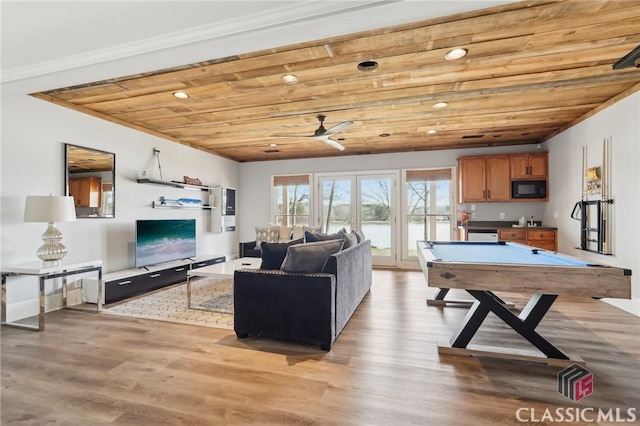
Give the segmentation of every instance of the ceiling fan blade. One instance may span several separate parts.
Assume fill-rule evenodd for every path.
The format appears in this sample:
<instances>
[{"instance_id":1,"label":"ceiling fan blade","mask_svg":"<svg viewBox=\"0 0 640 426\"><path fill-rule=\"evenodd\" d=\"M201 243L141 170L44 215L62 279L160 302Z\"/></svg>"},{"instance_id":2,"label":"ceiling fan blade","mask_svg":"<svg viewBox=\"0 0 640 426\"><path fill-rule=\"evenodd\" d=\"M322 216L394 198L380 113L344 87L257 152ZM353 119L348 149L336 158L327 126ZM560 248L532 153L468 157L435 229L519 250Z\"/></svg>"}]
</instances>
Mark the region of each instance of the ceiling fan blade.
<instances>
[{"instance_id":1,"label":"ceiling fan blade","mask_svg":"<svg viewBox=\"0 0 640 426\"><path fill-rule=\"evenodd\" d=\"M345 150L345 147L339 143L331 139L327 136L321 136L316 138L320 140L341 151Z\"/></svg>"},{"instance_id":2,"label":"ceiling fan blade","mask_svg":"<svg viewBox=\"0 0 640 426\"><path fill-rule=\"evenodd\" d=\"M345 129L349 126L353 124L353 121L344 121L333 127L324 132L324 135L331 135L340 132Z\"/></svg>"},{"instance_id":3,"label":"ceiling fan blade","mask_svg":"<svg viewBox=\"0 0 640 426\"><path fill-rule=\"evenodd\" d=\"M312 135L306 135L286 134L273 134L275 135L270 135L270 137L289 138L306 138L315 137Z\"/></svg>"}]
</instances>

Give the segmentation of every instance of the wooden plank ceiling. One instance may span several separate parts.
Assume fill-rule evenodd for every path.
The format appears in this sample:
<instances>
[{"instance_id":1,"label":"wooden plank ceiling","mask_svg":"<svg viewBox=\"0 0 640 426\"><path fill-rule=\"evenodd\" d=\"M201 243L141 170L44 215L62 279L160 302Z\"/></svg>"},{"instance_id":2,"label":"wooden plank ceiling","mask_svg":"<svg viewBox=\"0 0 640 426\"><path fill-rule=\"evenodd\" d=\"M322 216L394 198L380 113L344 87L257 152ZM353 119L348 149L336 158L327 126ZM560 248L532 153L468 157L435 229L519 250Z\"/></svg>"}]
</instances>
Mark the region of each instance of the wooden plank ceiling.
<instances>
[{"instance_id":1,"label":"wooden plank ceiling","mask_svg":"<svg viewBox=\"0 0 640 426\"><path fill-rule=\"evenodd\" d=\"M31 94L39 98L236 161L254 161L540 143L640 88L640 68L612 69L614 63L640 45L640 1L564 1L527 1L404 25L223 58L142 75L129 76ZM326 115L325 128L350 120L354 123L332 137L346 148L343 152L315 138L277 138L272 135L313 135L318 126L317 114ZM468 49L467 57L449 62L443 56L454 47ZM379 67L370 71L358 71L358 63L375 60ZM282 83L281 75L293 72L300 80L295 84ZM179 99L171 95L178 90L189 94L189 99ZM436 102L448 102L445 108L433 108Z\"/></svg>"}]
</instances>

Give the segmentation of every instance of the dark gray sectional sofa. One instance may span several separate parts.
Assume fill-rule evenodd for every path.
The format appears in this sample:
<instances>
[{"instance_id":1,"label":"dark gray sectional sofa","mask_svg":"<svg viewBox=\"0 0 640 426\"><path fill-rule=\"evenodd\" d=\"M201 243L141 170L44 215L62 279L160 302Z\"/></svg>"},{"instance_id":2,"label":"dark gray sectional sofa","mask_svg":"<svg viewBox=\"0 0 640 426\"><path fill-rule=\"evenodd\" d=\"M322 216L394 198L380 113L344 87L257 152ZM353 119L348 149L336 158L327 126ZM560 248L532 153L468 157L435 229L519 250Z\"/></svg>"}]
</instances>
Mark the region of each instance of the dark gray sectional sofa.
<instances>
[{"instance_id":1,"label":"dark gray sectional sofa","mask_svg":"<svg viewBox=\"0 0 640 426\"><path fill-rule=\"evenodd\" d=\"M322 273L292 273L279 270L270 270L240 269L234 273L234 327L237 337L242 338L252 335L318 345L324 350L329 350L371 287L372 281L372 266L371 245L369 239L329 256Z\"/></svg>"}]
</instances>

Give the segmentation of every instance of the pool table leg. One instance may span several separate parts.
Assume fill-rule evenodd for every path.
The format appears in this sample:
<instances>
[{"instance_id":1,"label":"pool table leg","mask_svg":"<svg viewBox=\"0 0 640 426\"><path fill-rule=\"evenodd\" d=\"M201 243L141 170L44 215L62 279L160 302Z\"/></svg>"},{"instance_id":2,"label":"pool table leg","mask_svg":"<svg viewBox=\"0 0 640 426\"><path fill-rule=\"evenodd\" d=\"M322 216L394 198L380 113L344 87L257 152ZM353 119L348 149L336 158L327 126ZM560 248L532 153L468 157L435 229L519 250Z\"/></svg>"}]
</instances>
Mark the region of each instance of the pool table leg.
<instances>
[{"instance_id":1,"label":"pool table leg","mask_svg":"<svg viewBox=\"0 0 640 426\"><path fill-rule=\"evenodd\" d=\"M475 301L465 316L462 327L454 334L450 340L451 347L465 348L473 337L490 311L489 307L479 301Z\"/></svg>"},{"instance_id":2,"label":"pool table leg","mask_svg":"<svg viewBox=\"0 0 640 426\"><path fill-rule=\"evenodd\" d=\"M479 301L478 311L482 305L485 310L492 312L513 329L549 358L567 360L570 358L534 330L557 297L557 295L539 294L534 295L527 304L519 317L515 315L501 304L493 293L489 291L471 290L466 291ZM477 319L467 317L461 331L457 334L466 335L462 331L467 328L474 331L468 339L461 339L459 343L464 343L464 346L459 346L451 342L453 347L465 347L476 332L486 314L480 319L480 324L476 324Z\"/></svg>"}]
</instances>

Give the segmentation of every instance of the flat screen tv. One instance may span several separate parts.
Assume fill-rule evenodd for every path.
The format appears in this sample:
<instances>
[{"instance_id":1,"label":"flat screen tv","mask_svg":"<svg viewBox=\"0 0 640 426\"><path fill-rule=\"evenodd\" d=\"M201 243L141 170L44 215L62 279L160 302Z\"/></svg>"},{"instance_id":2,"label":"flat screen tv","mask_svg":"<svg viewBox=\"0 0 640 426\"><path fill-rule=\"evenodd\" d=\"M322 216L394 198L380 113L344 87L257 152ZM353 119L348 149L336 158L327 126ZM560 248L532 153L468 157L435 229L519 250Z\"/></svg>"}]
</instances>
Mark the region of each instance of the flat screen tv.
<instances>
[{"instance_id":1,"label":"flat screen tv","mask_svg":"<svg viewBox=\"0 0 640 426\"><path fill-rule=\"evenodd\" d=\"M196 256L196 219L176 219L174 220L136 220L135 258L136 267L142 267L166 262L190 258Z\"/></svg>"}]
</instances>

